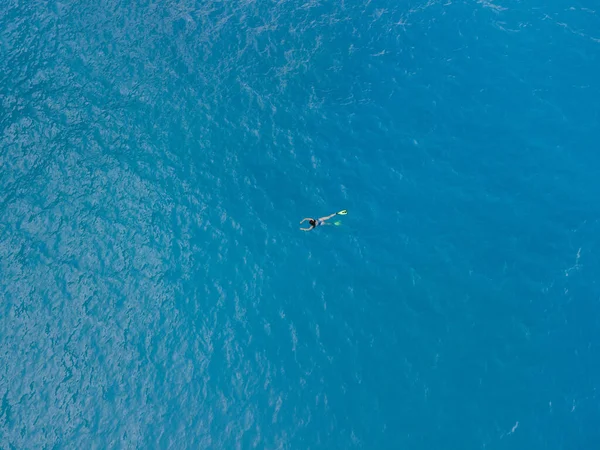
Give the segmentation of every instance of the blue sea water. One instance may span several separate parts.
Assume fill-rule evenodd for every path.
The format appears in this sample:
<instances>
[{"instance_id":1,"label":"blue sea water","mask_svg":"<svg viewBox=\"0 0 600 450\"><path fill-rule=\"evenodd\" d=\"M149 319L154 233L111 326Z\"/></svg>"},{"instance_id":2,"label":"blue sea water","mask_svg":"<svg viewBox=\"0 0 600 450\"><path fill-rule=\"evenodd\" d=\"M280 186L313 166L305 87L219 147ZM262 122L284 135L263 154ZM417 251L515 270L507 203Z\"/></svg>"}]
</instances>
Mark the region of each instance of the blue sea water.
<instances>
[{"instance_id":1,"label":"blue sea water","mask_svg":"<svg viewBox=\"0 0 600 450\"><path fill-rule=\"evenodd\" d=\"M167 0L2 1L0 8L0 449L140 448L241 449L592 449L600 447L600 264L599 249L600 12L595 2L486 0L229 1ZM301 218L325 215L348 208L340 226L299 232Z\"/></svg>"}]
</instances>

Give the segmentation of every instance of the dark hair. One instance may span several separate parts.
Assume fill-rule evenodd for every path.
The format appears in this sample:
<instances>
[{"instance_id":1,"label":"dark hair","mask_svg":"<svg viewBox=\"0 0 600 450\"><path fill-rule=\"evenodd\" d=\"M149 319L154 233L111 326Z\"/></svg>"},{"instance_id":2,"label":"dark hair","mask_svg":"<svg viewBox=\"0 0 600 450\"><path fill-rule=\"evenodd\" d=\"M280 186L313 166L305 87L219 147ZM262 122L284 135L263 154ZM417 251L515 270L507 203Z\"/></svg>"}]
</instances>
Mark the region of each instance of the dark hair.
<instances>
[{"instance_id":1,"label":"dark hair","mask_svg":"<svg viewBox=\"0 0 600 450\"><path fill-rule=\"evenodd\" d=\"M314 219L310 219L309 221L310 225L314 227L316 225L316 221Z\"/></svg>"}]
</instances>

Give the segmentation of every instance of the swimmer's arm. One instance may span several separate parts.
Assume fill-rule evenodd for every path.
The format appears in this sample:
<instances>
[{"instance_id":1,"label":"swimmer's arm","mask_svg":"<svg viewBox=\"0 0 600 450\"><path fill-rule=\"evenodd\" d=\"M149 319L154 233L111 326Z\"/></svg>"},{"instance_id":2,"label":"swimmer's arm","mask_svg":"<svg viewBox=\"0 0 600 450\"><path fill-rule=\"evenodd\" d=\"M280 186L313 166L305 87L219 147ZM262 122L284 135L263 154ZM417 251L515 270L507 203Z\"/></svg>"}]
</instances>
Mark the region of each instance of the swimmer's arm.
<instances>
[{"instance_id":1,"label":"swimmer's arm","mask_svg":"<svg viewBox=\"0 0 600 450\"><path fill-rule=\"evenodd\" d=\"M308 228L301 228L303 227L299 228L304 231L309 231L313 229L314 227L315 226L311 226ZM306 221L312 220L309 218L305 218L299 223L301 224Z\"/></svg>"}]
</instances>

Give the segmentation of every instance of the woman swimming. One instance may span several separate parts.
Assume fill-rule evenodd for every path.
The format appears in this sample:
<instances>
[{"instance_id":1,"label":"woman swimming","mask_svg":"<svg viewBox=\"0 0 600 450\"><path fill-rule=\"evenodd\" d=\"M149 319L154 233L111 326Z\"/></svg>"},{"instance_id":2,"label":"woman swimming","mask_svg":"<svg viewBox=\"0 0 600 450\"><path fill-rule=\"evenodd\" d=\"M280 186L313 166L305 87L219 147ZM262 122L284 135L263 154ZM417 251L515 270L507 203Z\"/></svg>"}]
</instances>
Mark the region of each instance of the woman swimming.
<instances>
[{"instance_id":1,"label":"woman swimming","mask_svg":"<svg viewBox=\"0 0 600 450\"><path fill-rule=\"evenodd\" d=\"M299 223L301 224L306 221L308 221L311 227L307 228L299 228L304 231L309 231L321 225L330 225L326 223L326 221L339 214L344 216L347 212L346 210L342 210L342 211L330 215L325 217L322 217L318 219L309 218L305 218Z\"/></svg>"}]
</instances>

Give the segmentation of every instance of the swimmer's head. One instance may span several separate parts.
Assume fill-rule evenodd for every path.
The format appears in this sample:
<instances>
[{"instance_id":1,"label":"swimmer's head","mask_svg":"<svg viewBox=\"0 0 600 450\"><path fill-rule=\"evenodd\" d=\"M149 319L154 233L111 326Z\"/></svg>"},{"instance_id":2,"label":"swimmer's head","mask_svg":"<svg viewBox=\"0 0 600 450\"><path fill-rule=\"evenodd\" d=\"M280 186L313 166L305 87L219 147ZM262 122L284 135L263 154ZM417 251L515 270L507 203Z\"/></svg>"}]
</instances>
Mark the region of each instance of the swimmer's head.
<instances>
[{"instance_id":1,"label":"swimmer's head","mask_svg":"<svg viewBox=\"0 0 600 450\"><path fill-rule=\"evenodd\" d=\"M314 227L315 225L316 227L316 221L314 219L310 219L309 221L310 225Z\"/></svg>"}]
</instances>

